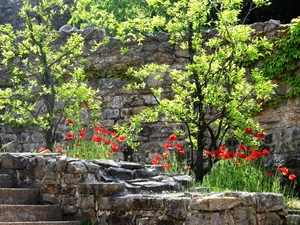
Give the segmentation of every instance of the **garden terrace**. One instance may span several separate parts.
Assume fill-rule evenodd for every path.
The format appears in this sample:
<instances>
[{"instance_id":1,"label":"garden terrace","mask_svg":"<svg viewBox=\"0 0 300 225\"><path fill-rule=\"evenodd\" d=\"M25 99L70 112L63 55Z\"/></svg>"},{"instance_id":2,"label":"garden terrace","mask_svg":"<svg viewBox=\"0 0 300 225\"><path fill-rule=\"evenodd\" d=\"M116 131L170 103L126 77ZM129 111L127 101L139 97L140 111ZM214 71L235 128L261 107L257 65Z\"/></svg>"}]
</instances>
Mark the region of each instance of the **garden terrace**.
<instances>
[{"instance_id":1,"label":"garden terrace","mask_svg":"<svg viewBox=\"0 0 300 225\"><path fill-rule=\"evenodd\" d=\"M230 192L220 193L205 193L206 189L192 188L193 180L189 175L170 175L165 174L162 167L158 166L150 167L135 163L122 162L118 163L108 160L94 160L88 161L77 159L69 158L56 154L25 154L7 153L0 155L0 179L2 187L29 188L38 188L41 194L40 201L44 204L49 204L61 206L64 219L90 219L96 224L107 224L111 225L122 224L171 224L178 225L183 224L188 225L205 224L209 225L220 224L255 224L259 225L274 224L291 224L295 219L289 216L285 207L283 196L279 194L265 193Z\"/></svg>"}]
</instances>

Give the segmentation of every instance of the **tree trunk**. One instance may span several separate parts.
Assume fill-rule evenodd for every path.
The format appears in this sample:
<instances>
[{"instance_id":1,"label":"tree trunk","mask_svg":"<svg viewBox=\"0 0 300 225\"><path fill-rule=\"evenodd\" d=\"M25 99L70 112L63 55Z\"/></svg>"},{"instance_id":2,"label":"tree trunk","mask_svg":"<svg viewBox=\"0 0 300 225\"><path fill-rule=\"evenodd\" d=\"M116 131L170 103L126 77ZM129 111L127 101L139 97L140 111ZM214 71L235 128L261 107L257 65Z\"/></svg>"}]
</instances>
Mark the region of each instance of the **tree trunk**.
<instances>
[{"instance_id":1,"label":"tree trunk","mask_svg":"<svg viewBox=\"0 0 300 225\"><path fill-rule=\"evenodd\" d=\"M204 174L203 161L204 163L203 156L203 150L198 149L196 152L196 161L194 165L195 178L197 182L201 182L201 183L203 182Z\"/></svg>"}]
</instances>

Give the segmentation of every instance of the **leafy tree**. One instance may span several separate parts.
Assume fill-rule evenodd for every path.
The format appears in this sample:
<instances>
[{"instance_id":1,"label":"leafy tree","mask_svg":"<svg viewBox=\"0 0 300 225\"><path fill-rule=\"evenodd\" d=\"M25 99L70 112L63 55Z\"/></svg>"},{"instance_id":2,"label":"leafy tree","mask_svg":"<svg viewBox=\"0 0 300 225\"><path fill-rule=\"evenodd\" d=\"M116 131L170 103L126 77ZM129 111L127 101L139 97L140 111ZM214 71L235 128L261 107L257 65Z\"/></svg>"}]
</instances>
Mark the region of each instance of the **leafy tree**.
<instances>
[{"instance_id":1,"label":"leafy tree","mask_svg":"<svg viewBox=\"0 0 300 225\"><path fill-rule=\"evenodd\" d=\"M255 65L256 60L270 52L271 46L265 38L251 35L252 29L248 26L239 24L238 16L242 7L242 0L179 0L175 1L165 0L147 0L145 8L132 12L131 16L123 20L115 17L112 11L98 14L97 18L86 12L80 12L88 17L82 18L94 25L103 26L108 25L112 32L116 32L122 41L137 41L141 43L146 37L156 38L152 34L161 31L168 32L170 36L167 47L171 49L179 49L181 54L174 50L174 57L180 60L185 60L187 66L182 70L173 69L166 65L147 64L138 69L129 69L128 73L141 81L130 84L130 88L138 88L149 89L157 101L157 106L146 109L139 114L131 118L130 124L122 131L129 130L128 137L135 132L141 131L143 123L148 122L165 121L175 123L180 123L185 125L191 153L195 150L196 156L191 156L191 166L195 174L196 180L202 181L204 176L203 159L203 153L205 149L212 150L216 149L230 137L234 137L242 140L251 146L257 144L251 139L246 140L244 134L246 128L250 127L256 131L260 131L259 125L253 120L253 115L262 108L261 100L269 98L274 86L265 78L261 74L259 69ZM169 80L173 94L172 97L164 97L164 90L160 87L150 86L147 80L151 75L160 82ZM217 31L215 36L207 40L203 37L203 28L212 27ZM263 4L265 0L257 0L255 7ZM151 14L147 13L146 9L151 9ZM109 25L104 20L110 18ZM91 1L88 7L93 8ZM79 0L80 4L86 2Z\"/></svg>"},{"instance_id":2,"label":"leafy tree","mask_svg":"<svg viewBox=\"0 0 300 225\"><path fill-rule=\"evenodd\" d=\"M33 4L31 0L23 0L21 9L19 15L24 21L24 29L20 30L14 30L10 24L0 25L0 42L1 66L7 68L11 73L11 79L8 85L4 88L0 88L0 109L5 112L0 115L1 122L17 126L35 126L40 128L45 138L46 146L50 149L53 145L55 141L55 135L58 125L67 117L77 119L81 118L82 104L88 105L91 111L98 110L100 106L95 99L97 91L88 87L83 71L81 58L83 43L83 37L78 33L73 33L66 40L60 39L60 33L52 28L52 23L56 14L62 14L68 9L67 5L64 5L62 0L40 0L37 4Z\"/></svg>"}]
</instances>

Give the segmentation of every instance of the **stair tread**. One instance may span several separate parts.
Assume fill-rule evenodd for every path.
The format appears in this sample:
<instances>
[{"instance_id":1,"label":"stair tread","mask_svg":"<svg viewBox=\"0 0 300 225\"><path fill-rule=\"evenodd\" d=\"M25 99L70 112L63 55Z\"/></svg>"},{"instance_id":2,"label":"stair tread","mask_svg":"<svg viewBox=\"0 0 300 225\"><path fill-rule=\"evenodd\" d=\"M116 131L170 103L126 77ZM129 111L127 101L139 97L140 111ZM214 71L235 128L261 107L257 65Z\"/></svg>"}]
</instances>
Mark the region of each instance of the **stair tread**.
<instances>
[{"instance_id":1,"label":"stair tread","mask_svg":"<svg viewBox=\"0 0 300 225\"><path fill-rule=\"evenodd\" d=\"M57 221L62 220L61 207L56 205L0 205L0 221L3 222L11 222L32 221Z\"/></svg>"},{"instance_id":2,"label":"stair tread","mask_svg":"<svg viewBox=\"0 0 300 225\"><path fill-rule=\"evenodd\" d=\"M29 204L27 205L37 204L39 201L39 189L35 188L0 188L0 204L15 204L13 205L20 204Z\"/></svg>"},{"instance_id":3,"label":"stair tread","mask_svg":"<svg viewBox=\"0 0 300 225\"><path fill-rule=\"evenodd\" d=\"M80 225L82 221L72 221L63 220L60 205L52 205L40 204L40 190L37 188L20 188L12 187L11 184L10 176L5 174L0 174L0 225L23 225L27 224L38 225L52 225L56 224L63 225Z\"/></svg>"}]
</instances>

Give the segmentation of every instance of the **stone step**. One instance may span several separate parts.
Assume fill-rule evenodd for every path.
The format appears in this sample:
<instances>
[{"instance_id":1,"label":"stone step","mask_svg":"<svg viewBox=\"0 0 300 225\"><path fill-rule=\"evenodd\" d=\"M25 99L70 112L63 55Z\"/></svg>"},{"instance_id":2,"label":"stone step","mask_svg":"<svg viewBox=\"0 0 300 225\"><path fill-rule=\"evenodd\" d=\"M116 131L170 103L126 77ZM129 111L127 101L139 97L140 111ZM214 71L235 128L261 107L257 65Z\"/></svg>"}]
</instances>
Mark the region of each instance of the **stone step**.
<instances>
[{"instance_id":1,"label":"stone step","mask_svg":"<svg viewBox=\"0 0 300 225\"><path fill-rule=\"evenodd\" d=\"M300 215L298 214L288 214L286 217L286 225L293 225L300 224Z\"/></svg>"},{"instance_id":2,"label":"stone step","mask_svg":"<svg viewBox=\"0 0 300 225\"><path fill-rule=\"evenodd\" d=\"M33 221L58 221L62 220L61 206L51 205L0 205L0 221L3 222L20 222L24 221L28 222Z\"/></svg>"},{"instance_id":3,"label":"stone step","mask_svg":"<svg viewBox=\"0 0 300 225\"><path fill-rule=\"evenodd\" d=\"M7 174L0 174L0 188L7 188L12 187L12 182L11 177Z\"/></svg>"},{"instance_id":4,"label":"stone step","mask_svg":"<svg viewBox=\"0 0 300 225\"><path fill-rule=\"evenodd\" d=\"M81 225L81 222L79 221L41 221L37 222L0 222L0 225L28 225L26 224L31 225L31 224L34 225L57 225L55 224L60 225Z\"/></svg>"},{"instance_id":5,"label":"stone step","mask_svg":"<svg viewBox=\"0 0 300 225\"><path fill-rule=\"evenodd\" d=\"M34 188L0 188L0 204L11 205L23 205L21 204L35 205L39 203L40 201L39 194L39 190Z\"/></svg>"}]
</instances>

